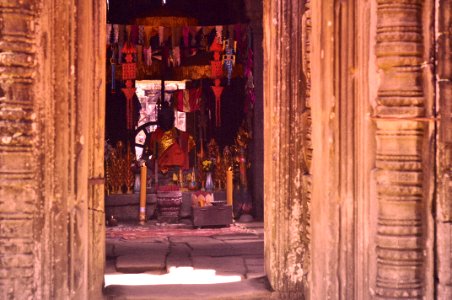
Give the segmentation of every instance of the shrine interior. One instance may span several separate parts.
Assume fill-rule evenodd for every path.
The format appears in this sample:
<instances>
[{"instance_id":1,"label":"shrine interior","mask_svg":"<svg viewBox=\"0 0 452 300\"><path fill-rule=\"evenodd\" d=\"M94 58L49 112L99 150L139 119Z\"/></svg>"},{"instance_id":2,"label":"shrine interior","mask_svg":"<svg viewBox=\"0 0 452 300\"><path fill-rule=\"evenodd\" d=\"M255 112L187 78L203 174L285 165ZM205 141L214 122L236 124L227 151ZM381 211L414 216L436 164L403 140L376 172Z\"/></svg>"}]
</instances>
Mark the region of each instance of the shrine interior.
<instances>
[{"instance_id":1,"label":"shrine interior","mask_svg":"<svg viewBox=\"0 0 452 300\"><path fill-rule=\"evenodd\" d=\"M105 196L106 225L111 228L119 224L140 225L170 224L174 227L192 228L232 226L235 222L263 222L263 132L262 75L262 4L246 5L244 0L221 1L217 0L153 0L108 0L107 4L106 79L105 171L106 175Z\"/></svg>"}]
</instances>

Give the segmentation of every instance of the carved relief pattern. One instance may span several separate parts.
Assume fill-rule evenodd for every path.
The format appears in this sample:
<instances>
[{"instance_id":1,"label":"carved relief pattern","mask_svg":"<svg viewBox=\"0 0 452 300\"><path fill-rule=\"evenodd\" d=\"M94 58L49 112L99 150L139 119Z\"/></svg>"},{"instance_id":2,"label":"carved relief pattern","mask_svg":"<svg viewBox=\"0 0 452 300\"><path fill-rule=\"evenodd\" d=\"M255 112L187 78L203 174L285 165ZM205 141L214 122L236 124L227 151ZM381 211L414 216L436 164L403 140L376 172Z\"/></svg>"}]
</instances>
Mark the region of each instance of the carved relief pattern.
<instances>
[{"instance_id":1,"label":"carved relief pattern","mask_svg":"<svg viewBox=\"0 0 452 300\"><path fill-rule=\"evenodd\" d=\"M303 192L302 196L303 200L302 204L304 216L303 218L302 231L304 234L302 240L306 249L310 249L310 209L312 185L312 178L310 170L312 159L312 152L313 152L311 135L312 131L311 108L310 100L311 86L311 57L310 59L311 51L311 0L306 0L304 4L304 8L305 10L302 19L302 65L305 82L304 91L304 97L305 105L302 117L302 126L303 144L302 148L303 158L303 166L304 170L303 179ZM303 258L303 264L305 269L309 270L310 251L307 251L307 253Z\"/></svg>"},{"instance_id":2,"label":"carved relief pattern","mask_svg":"<svg viewBox=\"0 0 452 300\"><path fill-rule=\"evenodd\" d=\"M36 134L34 127L33 77L35 72L34 15L38 1L17 1L8 0L0 2L0 224L0 251L1 255L0 264L0 299L33 299L34 275L34 267L33 220L37 201L36 156L33 150Z\"/></svg>"},{"instance_id":3,"label":"carved relief pattern","mask_svg":"<svg viewBox=\"0 0 452 300\"><path fill-rule=\"evenodd\" d=\"M377 41L376 52L378 65L382 79L379 87L376 111L376 140L377 144L376 155L376 190L378 202L377 253L376 296L380 298L398 298L423 299L425 282L423 277L425 265L423 225L425 226L422 211L424 203L423 192L422 145L424 134L424 123L412 119L424 116L425 111L421 67L423 51L422 24L422 0L377 0Z\"/></svg>"}]
</instances>

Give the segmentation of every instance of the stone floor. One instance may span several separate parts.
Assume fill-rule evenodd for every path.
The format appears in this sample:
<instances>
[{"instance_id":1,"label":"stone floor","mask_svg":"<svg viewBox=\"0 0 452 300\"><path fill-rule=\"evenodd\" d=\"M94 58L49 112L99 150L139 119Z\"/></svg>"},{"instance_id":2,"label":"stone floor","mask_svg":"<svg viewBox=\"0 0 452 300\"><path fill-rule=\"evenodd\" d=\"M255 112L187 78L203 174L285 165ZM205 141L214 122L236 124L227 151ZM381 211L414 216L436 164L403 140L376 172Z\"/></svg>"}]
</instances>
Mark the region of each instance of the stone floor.
<instances>
[{"instance_id":1,"label":"stone floor","mask_svg":"<svg viewBox=\"0 0 452 300\"><path fill-rule=\"evenodd\" d=\"M270 299L271 295L264 271L263 252L263 223L234 223L229 230L220 229L211 231L194 229L188 233L186 228L178 233L178 228L170 227L166 236L160 234L154 237L148 233L142 239L133 234L131 238L125 238L118 235L109 234L107 228L107 254L104 295L109 299L242 299Z\"/></svg>"}]
</instances>

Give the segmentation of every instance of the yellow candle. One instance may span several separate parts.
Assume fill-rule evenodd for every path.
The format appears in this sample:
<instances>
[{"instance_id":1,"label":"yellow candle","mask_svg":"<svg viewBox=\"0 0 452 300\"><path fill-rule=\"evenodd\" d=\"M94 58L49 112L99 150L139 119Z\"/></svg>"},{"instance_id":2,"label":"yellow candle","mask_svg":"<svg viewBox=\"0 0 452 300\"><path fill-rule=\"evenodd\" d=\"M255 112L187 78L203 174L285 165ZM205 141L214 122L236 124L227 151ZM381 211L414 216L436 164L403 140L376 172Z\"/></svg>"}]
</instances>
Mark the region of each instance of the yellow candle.
<instances>
[{"instance_id":1,"label":"yellow candle","mask_svg":"<svg viewBox=\"0 0 452 300\"><path fill-rule=\"evenodd\" d=\"M139 220L140 224L144 224L146 220L146 186L147 168L145 164L143 163L140 169L140 203Z\"/></svg>"},{"instance_id":2,"label":"yellow candle","mask_svg":"<svg viewBox=\"0 0 452 300\"><path fill-rule=\"evenodd\" d=\"M229 168L226 172L227 177L226 184L226 193L227 205L232 205L233 201L233 173L231 168Z\"/></svg>"}]
</instances>

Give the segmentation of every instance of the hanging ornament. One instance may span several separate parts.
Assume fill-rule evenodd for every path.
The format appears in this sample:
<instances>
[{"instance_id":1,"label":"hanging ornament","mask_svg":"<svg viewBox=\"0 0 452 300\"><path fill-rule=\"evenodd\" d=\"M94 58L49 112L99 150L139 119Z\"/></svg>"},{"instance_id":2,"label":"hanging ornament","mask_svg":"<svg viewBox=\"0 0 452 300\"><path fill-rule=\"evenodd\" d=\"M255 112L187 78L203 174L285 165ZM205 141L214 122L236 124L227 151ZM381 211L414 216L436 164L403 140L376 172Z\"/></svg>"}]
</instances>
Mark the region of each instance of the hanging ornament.
<instances>
[{"instance_id":1,"label":"hanging ornament","mask_svg":"<svg viewBox=\"0 0 452 300\"><path fill-rule=\"evenodd\" d=\"M221 44L222 42L222 36L223 26L219 25L217 26L215 26L216 31L216 35L217 43Z\"/></svg>"},{"instance_id":2,"label":"hanging ornament","mask_svg":"<svg viewBox=\"0 0 452 300\"><path fill-rule=\"evenodd\" d=\"M126 40L125 39L127 36L126 30L126 26L124 25L118 25L118 49L122 49L124 45ZM118 55L118 64L121 64L122 62L122 55Z\"/></svg>"},{"instance_id":3,"label":"hanging ornament","mask_svg":"<svg viewBox=\"0 0 452 300\"><path fill-rule=\"evenodd\" d=\"M126 98L126 127L129 131L133 129L133 113L134 109L133 108L133 97L135 94L136 88L133 87L133 81L131 80L127 80L125 85L127 86L121 90L123 91L123 92Z\"/></svg>"},{"instance_id":4,"label":"hanging ornament","mask_svg":"<svg viewBox=\"0 0 452 300\"><path fill-rule=\"evenodd\" d=\"M131 43L126 43L122 49L125 61L122 65L122 77L125 83L125 88L122 89L127 101L126 106L126 121L127 119L126 127L129 131L133 129L133 102L132 100L135 93L134 82L136 75L136 50Z\"/></svg>"},{"instance_id":5,"label":"hanging ornament","mask_svg":"<svg viewBox=\"0 0 452 300\"><path fill-rule=\"evenodd\" d=\"M146 60L146 64L149 68L152 64L152 47L150 46L146 49L145 54Z\"/></svg>"},{"instance_id":6,"label":"hanging ornament","mask_svg":"<svg viewBox=\"0 0 452 300\"><path fill-rule=\"evenodd\" d=\"M113 27L112 24L107 24L106 30L107 44L111 44L111 32Z\"/></svg>"},{"instance_id":7,"label":"hanging ornament","mask_svg":"<svg viewBox=\"0 0 452 300\"><path fill-rule=\"evenodd\" d=\"M142 25L138 26L138 44L143 45L145 45L145 32L144 27L145 26Z\"/></svg>"},{"instance_id":8,"label":"hanging ornament","mask_svg":"<svg viewBox=\"0 0 452 300\"><path fill-rule=\"evenodd\" d=\"M179 67L181 63L180 47L178 46L177 46L173 48L173 55L174 65L175 67Z\"/></svg>"},{"instance_id":9,"label":"hanging ornament","mask_svg":"<svg viewBox=\"0 0 452 300\"><path fill-rule=\"evenodd\" d=\"M132 44L136 45L139 44L139 29L138 25L134 25L130 26L129 40Z\"/></svg>"},{"instance_id":10,"label":"hanging ornament","mask_svg":"<svg viewBox=\"0 0 452 300\"><path fill-rule=\"evenodd\" d=\"M214 59L211 63L211 77L214 81L214 86L211 87L215 96L215 100L216 112L215 117L216 115L216 127L221 127L221 95L224 88L220 86L221 80L220 80L223 75L222 62L220 59L220 53L223 49L221 42L221 38L219 41L218 36L214 40L210 48L210 51L214 52ZM217 29L217 34L219 32Z\"/></svg>"},{"instance_id":11,"label":"hanging ornament","mask_svg":"<svg viewBox=\"0 0 452 300\"><path fill-rule=\"evenodd\" d=\"M122 76L124 81L129 80L134 80L136 77L136 62L135 58L136 54L136 50L131 43L126 43L121 50L124 57L125 62L122 65Z\"/></svg>"},{"instance_id":12,"label":"hanging ornament","mask_svg":"<svg viewBox=\"0 0 452 300\"><path fill-rule=\"evenodd\" d=\"M112 46L112 55L110 59L111 69L111 93L114 94L116 93L116 83L115 79L116 75L116 70L115 55L115 47Z\"/></svg>"},{"instance_id":13,"label":"hanging ornament","mask_svg":"<svg viewBox=\"0 0 452 300\"><path fill-rule=\"evenodd\" d=\"M163 26L159 26L158 30L159 42L159 46L163 44L164 40L164 28Z\"/></svg>"},{"instance_id":14,"label":"hanging ornament","mask_svg":"<svg viewBox=\"0 0 452 300\"><path fill-rule=\"evenodd\" d=\"M111 92L113 95L116 91L116 61L117 53L118 31L118 25L111 25L109 28L109 41L111 52L110 62L111 66Z\"/></svg>"},{"instance_id":15,"label":"hanging ornament","mask_svg":"<svg viewBox=\"0 0 452 300\"><path fill-rule=\"evenodd\" d=\"M189 45L189 38L190 28L187 26L183 26L185 27L182 27L183 44L184 47L188 47Z\"/></svg>"},{"instance_id":16,"label":"hanging ornament","mask_svg":"<svg viewBox=\"0 0 452 300\"><path fill-rule=\"evenodd\" d=\"M215 85L211 87L215 96L215 105L216 111L215 110L216 121L215 123L217 128L221 126L221 95L223 91L224 87L220 86L220 79L217 79L214 81Z\"/></svg>"},{"instance_id":17,"label":"hanging ornament","mask_svg":"<svg viewBox=\"0 0 452 300\"><path fill-rule=\"evenodd\" d=\"M253 52L251 48L248 48L244 74L247 80L246 83L245 88L246 98L244 110L246 114L251 106L253 108L256 98L254 86L253 69Z\"/></svg>"},{"instance_id":18,"label":"hanging ornament","mask_svg":"<svg viewBox=\"0 0 452 300\"><path fill-rule=\"evenodd\" d=\"M225 68L227 73L228 85L230 85L230 81L232 76L233 67L235 64L236 43L237 42L233 42L233 47L231 44L231 40L229 39L224 41L223 42L223 46L225 53L222 58L224 67Z\"/></svg>"}]
</instances>

